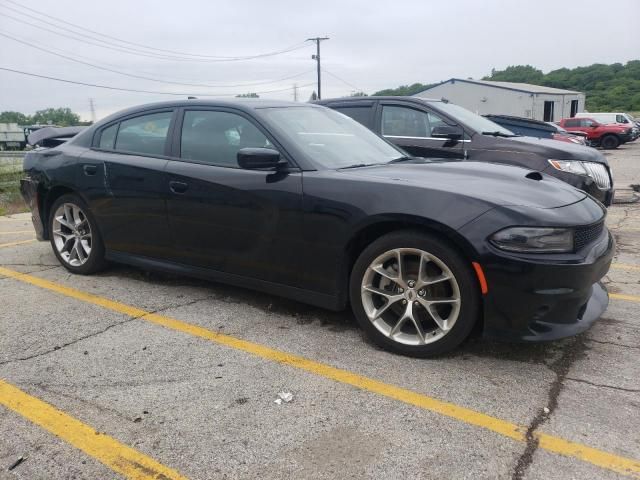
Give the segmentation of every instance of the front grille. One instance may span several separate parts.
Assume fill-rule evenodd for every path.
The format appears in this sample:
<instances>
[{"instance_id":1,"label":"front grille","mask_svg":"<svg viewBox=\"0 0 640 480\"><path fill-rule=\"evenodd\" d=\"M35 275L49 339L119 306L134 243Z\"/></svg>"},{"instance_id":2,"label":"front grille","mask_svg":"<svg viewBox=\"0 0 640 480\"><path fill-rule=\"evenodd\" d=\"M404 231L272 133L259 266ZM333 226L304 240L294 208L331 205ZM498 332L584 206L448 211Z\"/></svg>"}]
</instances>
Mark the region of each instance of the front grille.
<instances>
[{"instance_id":1,"label":"front grille","mask_svg":"<svg viewBox=\"0 0 640 480\"><path fill-rule=\"evenodd\" d=\"M601 234L603 230L604 226L604 221L599 223L586 226L576 227L575 232L574 239L575 251L579 250L588 244L596 240Z\"/></svg>"},{"instance_id":2,"label":"front grille","mask_svg":"<svg viewBox=\"0 0 640 480\"><path fill-rule=\"evenodd\" d=\"M588 173L595 181L597 185L600 189L607 189L611 188L611 182L609 174L607 168L603 164L591 162L583 162L583 166L584 166Z\"/></svg>"}]
</instances>

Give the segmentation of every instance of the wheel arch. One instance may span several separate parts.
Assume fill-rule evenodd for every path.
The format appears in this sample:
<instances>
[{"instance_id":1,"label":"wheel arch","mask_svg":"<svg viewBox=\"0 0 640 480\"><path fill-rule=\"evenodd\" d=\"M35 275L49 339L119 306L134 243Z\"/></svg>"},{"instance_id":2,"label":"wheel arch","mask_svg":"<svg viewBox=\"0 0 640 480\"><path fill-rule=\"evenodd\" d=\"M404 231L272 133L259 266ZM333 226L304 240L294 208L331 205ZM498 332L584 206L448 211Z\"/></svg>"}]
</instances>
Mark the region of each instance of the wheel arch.
<instances>
[{"instance_id":1,"label":"wheel arch","mask_svg":"<svg viewBox=\"0 0 640 480\"><path fill-rule=\"evenodd\" d=\"M42 184L38 189L39 210L42 214L41 217L43 225L43 235L44 239L49 240L49 219L51 206L57 199L66 194L73 194L80 195L77 191L66 185L59 184L46 189Z\"/></svg>"},{"instance_id":2,"label":"wheel arch","mask_svg":"<svg viewBox=\"0 0 640 480\"><path fill-rule=\"evenodd\" d=\"M410 215L395 215L376 218L367 224L354 231L345 247L343 267L339 283L339 292L347 291L352 270L357 258L367 246L382 236L400 230L413 230L437 236L449 242L462 256L469 264L472 269L471 262L478 256L477 252L465 238L452 228L438 221ZM481 331L484 322L483 315L480 315L477 327ZM348 299L344 298L344 306L347 307ZM480 284L478 280L478 289L480 289ZM484 302L481 295L481 302Z\"/></svg>"}]
</instances>

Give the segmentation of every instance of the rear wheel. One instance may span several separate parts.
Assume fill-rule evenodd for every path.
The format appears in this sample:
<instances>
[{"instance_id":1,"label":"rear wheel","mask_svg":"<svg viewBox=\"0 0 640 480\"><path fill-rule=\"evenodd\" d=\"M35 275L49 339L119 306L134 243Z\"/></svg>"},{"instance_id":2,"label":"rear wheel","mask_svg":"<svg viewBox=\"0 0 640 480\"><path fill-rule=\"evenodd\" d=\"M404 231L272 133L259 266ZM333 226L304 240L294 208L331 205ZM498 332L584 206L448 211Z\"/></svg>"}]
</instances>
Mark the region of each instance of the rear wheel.
<instances>
[{"instance_id":1,"label":"rear wheel","mask_svg":"<svg viewBox=\"0 0 640 480\"><path fill-rule=\"evenodd\" d=\"M601 140L601 144L602 148L607 149L613 149L617 148L620 144L620 141L618 137L614 135L605 135Z\"/></svg>"},{"instance_id":2,"label":"rear wheel","mask_svg":"<svg viewBox=\"0 0 640 480\"><path fill-rule=\"evenodd\" d=\"M468 336L478 317L480 303L477 282L468 264L460 254L437 237L413 231L402 231L385 235L366 248L357 260L352 272L350 283L350 294L351 304L358 323L375 342L384 348L400 354L423 357L440 354L456 347Z\"/></svg>"},{"instance_id":3,"label":"rear wheel","mask_svg":"<svg viewBox=\"0 0 640 480\"><path fill-rule=\"evenodd\" d=\"M79 196L72 194L62 196L55 201L50 210L49 227L51 245L56 256L62 265L68 270L74 273L83 274L93 273L103 268L105 264L104 255L104 247L96 224L87 206Z\"/></svg>"}]
</instances>

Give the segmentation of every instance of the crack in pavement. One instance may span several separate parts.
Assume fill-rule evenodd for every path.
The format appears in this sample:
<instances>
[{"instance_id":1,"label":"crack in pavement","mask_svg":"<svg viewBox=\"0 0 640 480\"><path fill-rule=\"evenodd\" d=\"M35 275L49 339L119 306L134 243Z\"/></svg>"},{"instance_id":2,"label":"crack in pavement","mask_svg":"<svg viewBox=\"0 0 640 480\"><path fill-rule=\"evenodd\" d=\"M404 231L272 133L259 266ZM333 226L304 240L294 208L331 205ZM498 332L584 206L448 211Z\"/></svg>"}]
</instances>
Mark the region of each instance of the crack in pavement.
<instances>
[{"instance_id":1,"label":"crack in pavement","mask_svg":"<svg viewBox=\"0 0 640 480\"><path fill-rule=\"evenodd\" d=\"M525 449L517 461L512 476L512 480L522 480L529 467L533 461L533 456L539 446L539 440L535 434L538 429L548 420L557 408L559 396L564 387L564 383L573 364L580 358L584 356L588 348L581 336L577 336L567 341L567 343L560 357L547 367L555 373L556 377L549 388L547 404L546 407L541 408L532 420L528 427L525 435L526 443Z\"/></svg>"},{"instance_id":2,"label":"crack in pavement","mask_svg":"<svg viewBox=\"0 0 640 480\"><path fill-rule=\"evenodd\" d=\"M617 390L632 393L640 393L640 389L633 389L603 384L594 383L587 380L569 377L564 378L566 379L575 382L587 384L596 387L601 388L605 388Z\"/></svg>"},{"instance_id":3,"label":"crack in pavement","mask_svg":"<svg viewBox=\"0 0 640 480\"><path fill-rule=\"evenodd\" d=\"M627 348L636 349L640 349L640 346L636 345L630 345L613 342L607 341L597 340L589 338L588 337L587 341L601 344L605 344L617 346Z\"/></svg>"},{"instance_id":4,"label":"crack in pavement","mask_svg":"<svg viewBox=\"0 0 640 480\"><path fill-rule=\"evenodd\" d=\"M170 305L150 311L146 311L143 315L128 318L120 322L117 322L109 325L105 328L87 335L75 339L64 344L55 346L51 349L24 357L17 358L0 362L0 366L2 366L17 362L25 361L44 356L63 349L87 339L100 335L115 327L125 324L144 317L150 314L155 314L174 308L179 308L190 305L213 298L214 297L210 295L208 296L196 299L177 305Z\"/></svg>"},{"instance_id":5,"label":"crack in pavement","mask_svg":"<svg viewBox=\"0 0 640 480\"><path fill-rule=\"evenodd\" d=\"M17 362L26 361L53 353L80 342L87 339L100 335L115 327L140 318L141 317L133 317L109 325L105 328L96 332L77 338L64 344L55 346L51 349L31 355L24 357L17 358L0 362L0 366Z\"/></svg>"}]
</instances>

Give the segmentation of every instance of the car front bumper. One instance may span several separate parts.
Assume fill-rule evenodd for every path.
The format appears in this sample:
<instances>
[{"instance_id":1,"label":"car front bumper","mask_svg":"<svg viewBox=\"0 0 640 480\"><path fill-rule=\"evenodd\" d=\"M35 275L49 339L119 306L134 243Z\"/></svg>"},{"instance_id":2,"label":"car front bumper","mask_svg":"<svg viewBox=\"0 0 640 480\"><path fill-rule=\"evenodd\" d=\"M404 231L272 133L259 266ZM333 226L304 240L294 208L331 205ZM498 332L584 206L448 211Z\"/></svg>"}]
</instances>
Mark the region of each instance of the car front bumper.
<instances>
[{"instance_id":1,"label":"car front bumper","mask_svg":"<svg viewBox=\"0 0 640 480\"><path fill-rule=\"evenodd\" d=\"M608 295L600 280L606 275L614 255L615 241L606 228L594 245L586 247L588 251L580 261L573 258L560 261L547 259L535 261L530 254L524 259L492 249L493 253L485 255L482 266L490 289L484 299L484 336L514 341L547 341L575 335L588 329L604 312L608 304Z\"/></svg>"}]
</instances>

